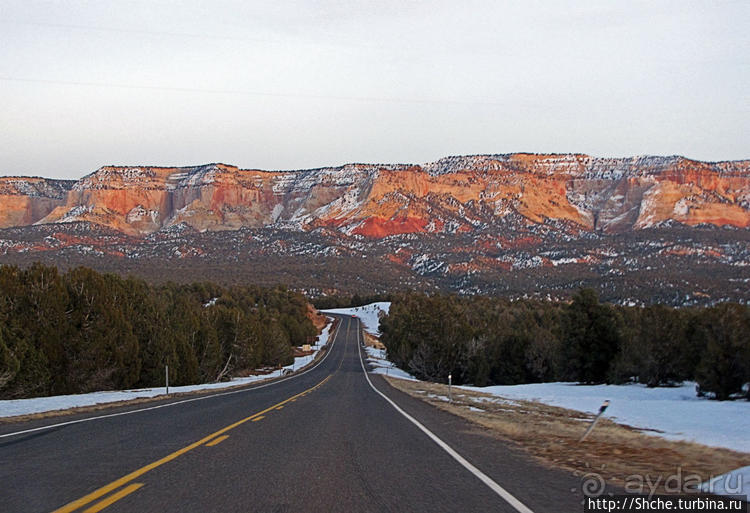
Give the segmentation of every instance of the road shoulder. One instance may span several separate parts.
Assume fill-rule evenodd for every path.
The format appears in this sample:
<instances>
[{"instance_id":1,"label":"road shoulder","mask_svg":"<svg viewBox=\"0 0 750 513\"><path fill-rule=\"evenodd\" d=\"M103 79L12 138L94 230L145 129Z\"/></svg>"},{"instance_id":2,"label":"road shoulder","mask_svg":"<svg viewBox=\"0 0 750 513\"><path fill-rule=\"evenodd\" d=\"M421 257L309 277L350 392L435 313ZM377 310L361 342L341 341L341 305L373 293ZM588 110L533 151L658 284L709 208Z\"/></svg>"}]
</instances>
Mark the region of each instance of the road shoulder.
<instances>
[{"instance_id":1,"label":"road shoulder","mask_svg":"<svg viewBox=\"0 0 750 513\"><path fill-rule=\"evenodd\" d=\"M558 505L561 511L575 511L582 508L581 480L572 473L545 467L511 443L500 439L489 430L458 416L439 409L430 404L415 398L393 387L382 376L370 374L371 381L376 388L393 401L480 470L533 510L548 510L551 504Z\"/></svg>"}]
</instances>

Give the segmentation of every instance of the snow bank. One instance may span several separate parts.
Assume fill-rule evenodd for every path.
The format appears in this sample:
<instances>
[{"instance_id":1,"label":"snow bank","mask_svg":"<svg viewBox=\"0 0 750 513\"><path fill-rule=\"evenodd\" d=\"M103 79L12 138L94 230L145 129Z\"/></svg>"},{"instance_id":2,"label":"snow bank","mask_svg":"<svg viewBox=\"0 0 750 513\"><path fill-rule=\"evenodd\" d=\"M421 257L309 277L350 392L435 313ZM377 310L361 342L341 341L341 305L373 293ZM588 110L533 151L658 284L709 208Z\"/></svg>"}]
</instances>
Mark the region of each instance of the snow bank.
<instances>
[{"instance_id":1,"label":"snow bank","mask_svg":"<svg viewBox=\"0 0 750 513\"><path fill-rule=\"evenodd\" d=\"M154 387L141 389L117 391L108 391L69 395L12 400L0 400L0 417L7 417L80 407L90 406L100 404L159 396L165 393L165 387ZM327 344L331 335L332 323L328 322L313 348L313 354L308 356L295 357L294 363L283 368L275 370L268 374L253 375L245 377L236 378L226 382L170 387L170 394L190 392L201 390L215 390L258 382L279 377L286 373L302 367L312 362L320 349Z\"/></svg>"},{"instance_id":2,"label":"snow bank","mask_svg":"<svg viewBox=\"0 0 750 513\"><path fill-rule=\"evenodd\" d=\"M381 311L387 315L389 311L391 302L378 302L358 307L323 310L320 312L325 313L352 315L356 316L362 321L365 331L376 336L380 336L379 327L379 316Z\"/></svg>"},{"instance_id":3,"label":"snow bank","mask_svg":"<svg viewBox=\"0 0 750 513\"><path fill-rule=\"evenodd\" d=\"M732 496L737 495L741 495L750 496L750 466L746 466L735 470L723 475L716 477L701 485L701 491L718 495Z\"/></svg>"},{"instance_id":4,"label":"snow bank","mask_svg":"<svg viewBox=\"0 0 750 513\"><path fill-rule=\"evenodd\" d=\"M533 400L552 405L595 414L606 399L612 401L605 415L615 421L643 429L657 430L659 435L669 439L694 441L710 446L723 447L750 453L750 401L714 401L696 396L695 383L687 382L680 386L672 388L648 388L641 384L618 385L579 385L571 383L550 383L504 386L476 387L461 387L512 399Z\"/></svg>"},{"instance_id":5,"label":"snow bank","mask_svg":"<svg viewBox=\"0 0 750 513\"><path fill-rule=\"evenodd\" d=\"M397 367L386 358L386 351L370 347L365 348L367 355L366 361L372 368L371 372L375 374L382 374L393 377L416 381L416 378L408 373Z\"/></svg>"},{"instance_id":6,"label":"snow bank","mask_svg":"<svg viewBox=\"0 0 750 513\"><path fill-rule=\"evenodd\" d=\"M65 395L12 400L0 400L0 417L7 417L80 407L90 406L100 404L144 398L150 398L165 394L165 387L150 388L116 391L107 391L70 395ZM244 377L225 382L184 386L170 386L170 394L205 390L220 389L254 382L280 376L280 371L277 370L270 374Z\"/></svg>"}]
</instances>

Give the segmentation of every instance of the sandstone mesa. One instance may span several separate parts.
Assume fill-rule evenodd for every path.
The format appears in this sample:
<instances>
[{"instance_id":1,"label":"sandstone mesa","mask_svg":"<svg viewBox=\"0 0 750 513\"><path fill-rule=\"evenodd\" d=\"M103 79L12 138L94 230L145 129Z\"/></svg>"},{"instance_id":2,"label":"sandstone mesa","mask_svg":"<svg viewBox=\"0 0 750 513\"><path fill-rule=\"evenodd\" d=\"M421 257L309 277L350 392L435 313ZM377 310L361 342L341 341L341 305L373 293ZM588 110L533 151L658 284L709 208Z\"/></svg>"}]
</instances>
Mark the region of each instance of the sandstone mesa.
<instances>
[{"instance_id":1,"label":"sandstone mesa","mask_svg":"<svg viewBox=\"0 0 750 513\"><path fill-rule=\"evenodd\" d=\"M677 156L663 157L595 158L580 154L544 155L519 153L444 158L424 165L349 164L338 167L293 171L263 171L218 164L191 167L105 166L77 181L19 177L0 177L0 228L83 221L109 227L130 235L145 235L184 223L202 232L274 226L308 231L320 227L372 238L408 233L460 233L488 229L498 220L512 214L530 224L561 222L578 230L611 233L642 229L670 220L692 226L704 224L742 228L750 227L750 161L701 162Z\"/></svg>"}]
</instances>

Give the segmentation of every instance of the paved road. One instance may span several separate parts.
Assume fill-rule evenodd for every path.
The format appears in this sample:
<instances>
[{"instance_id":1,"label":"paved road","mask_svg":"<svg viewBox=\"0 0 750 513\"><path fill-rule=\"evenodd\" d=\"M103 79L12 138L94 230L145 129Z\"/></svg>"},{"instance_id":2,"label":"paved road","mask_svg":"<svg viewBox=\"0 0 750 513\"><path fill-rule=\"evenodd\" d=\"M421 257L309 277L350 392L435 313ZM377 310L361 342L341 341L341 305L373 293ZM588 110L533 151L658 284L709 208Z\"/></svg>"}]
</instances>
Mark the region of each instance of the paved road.
<instances>
[{"instance_id":1,"label":"paved road","mask_svg":"<svg viewBox=\"0 0 750 513\"><path fill-rule=\"evenodd\" d=\"M273 384L205 398L152 409L0 438L0 511L213 512L359 511L428 512L454 511L467 512L582 512L579 480L567 473L545 469L517 451L501 443L476 426L394 390L379 376L369 375L372 387L362 369L359 320L343 316L330 351L318 366L301 375ZM0 436L12 432L103 415L99 413L0 426ZM440 441L441 446L372 388L378 389ZM136 406L113 411L126 412L144 408ZM448 452L452 450L467 464L463 465Z\"/></svg>"}]
</instances>

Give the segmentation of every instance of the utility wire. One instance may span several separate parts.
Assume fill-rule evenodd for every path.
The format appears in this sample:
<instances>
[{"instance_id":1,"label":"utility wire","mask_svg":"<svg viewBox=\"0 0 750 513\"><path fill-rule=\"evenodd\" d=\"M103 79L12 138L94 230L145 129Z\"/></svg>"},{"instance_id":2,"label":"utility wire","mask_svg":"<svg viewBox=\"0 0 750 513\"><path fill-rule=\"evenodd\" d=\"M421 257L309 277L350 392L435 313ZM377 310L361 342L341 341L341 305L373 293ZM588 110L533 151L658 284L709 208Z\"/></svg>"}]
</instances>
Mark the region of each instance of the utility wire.
<instances>
[{"instance_id":1,"label":"utility wire","mask_svg":"<svg viewBox=\"0 0 750 513\"><path fill-rule=\"evenodd\" d=\"M0 76L0 81L57 85L144 90L164 91L188 93L193 93L254 96L342 101L392 103L419 104L487 105L492 106L508 106L502 103L482 100L465 100L443 99L382 97L350 96L298 93L278 93L274 92L224 89L213 89L184 87L143 85L78 81L27 78L6 76Z\"/></svg>"},{"instance_id":2,"label":"utility wire","mask_svg":"<svg viewBox=\"0 0 750 513\"><path fill-rule=\"evenodd\" d=\"M265 44L280 45L288 44L290 41L280 38L264 38L239 35L220 34L207 32L203 33L172 31L154 30L124 27L104 26L59 23L0 20L0 24L13 25L13 26L22 25L37 27L63 29L78 31L101 32L107 33L111 32L152 36L162 36L176 38L196 39L219 40L239 42L261 43ZM377 49L380 46L339 40L335 37L329 40L316 40L316 44L321 44L325 46L344 47L373 48Z\"/></svg>"}]
</instances>

